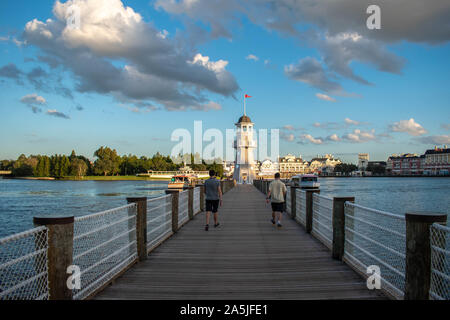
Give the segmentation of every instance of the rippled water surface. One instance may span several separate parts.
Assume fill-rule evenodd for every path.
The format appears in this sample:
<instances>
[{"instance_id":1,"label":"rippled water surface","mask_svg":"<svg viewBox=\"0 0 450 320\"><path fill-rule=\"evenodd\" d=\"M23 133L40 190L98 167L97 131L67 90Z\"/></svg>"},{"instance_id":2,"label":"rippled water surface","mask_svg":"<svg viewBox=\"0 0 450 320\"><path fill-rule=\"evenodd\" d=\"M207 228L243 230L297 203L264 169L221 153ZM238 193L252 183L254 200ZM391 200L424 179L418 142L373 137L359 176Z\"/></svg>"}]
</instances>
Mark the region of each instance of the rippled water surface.
<instances>
[{"instance_id":1,"label":"rippled water surface","mask_svg":"<svg viewBox=\"0 0 450 320\"><path fill-rule=\"evenodd\" d=\"M136 197L141 196L154 197L162 195L167 187L167 182L161 181L48 181L0 179L0 237L23 231L33 227L33 216L46 215L52 215L56 216L67 215L81 216L124 205L126 204L126 197Z\"/></svg>"}]
</instances>

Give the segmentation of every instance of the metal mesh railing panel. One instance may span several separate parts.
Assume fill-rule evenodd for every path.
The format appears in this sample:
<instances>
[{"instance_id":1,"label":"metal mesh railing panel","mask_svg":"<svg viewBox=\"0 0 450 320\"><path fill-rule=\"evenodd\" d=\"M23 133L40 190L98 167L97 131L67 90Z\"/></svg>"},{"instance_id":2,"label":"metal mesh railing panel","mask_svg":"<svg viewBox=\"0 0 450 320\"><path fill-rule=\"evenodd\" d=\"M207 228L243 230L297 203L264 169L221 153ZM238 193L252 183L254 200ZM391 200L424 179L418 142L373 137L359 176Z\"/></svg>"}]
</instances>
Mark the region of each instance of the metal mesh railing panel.
<instances>
[{"instance_id":1,"label":"metal mesh railing panel","mask_svg":"<svg viewBox=\"0 0 450 320\"><path fill-rule=\"evenodd\" d=\"M73 290L74 299L83 299L89 296L136 260L137 256L136 233L136 223L137 205L134 203L128 205L94 214L75 218L74 229L74 233L73 264L80 268L81 276L81 288Z\"/></svg>"},{"instance_id":2,"label":"metal mesh railing panel","mask_svg":"<svg viewBox=\"0 0 450 320\"><path fill-rule=\"evenodd\" d=\"M313 197L312 211L313 217L312 229L311 234L317 238L331 250L332 246L333 238L332 215L333 215L333 199L314 193Z\"/></svg>"},{"instance_id":3,"label":"metal mesh railing panel","mask_svg":"<svg viewBox=\"0 0 450 320\"><path fill-rule=\"evenodd\" d=\"M344 258L347 263L361 273L366 274L368 266L375 265L380 268L381 288L397 298L402 299L404 295L405 273L405 220L404 216L397 215L390 213L360 206L350 202L345 202L345 241Z\"/></svg>"},{"instance_id":4,"label":"metal mesh railing panel","mask_svg":"<svg viewBox=\"0 0 450 320\"><path fill-rule=\"evenodd\" d=\"M295 216L296 221L303 225L304 226L306 226L306 192L303 190L297 189L296 192L296 218Z\"/></svg>"},{"instance_id":5,"label":"metal mesh railing panel","mask_svg":"<svg viewBox=\"0 0 450 320\"><path fill-rule=\"evenodd\" d=\"M179 193L178 213L178 225L179 227L185 223L189 220L188 205L188 190L186 190Z\"/></svg>"},{"instance_id":6,"label":"metal mesh railing panel","mask_svg":"<svg viewBox=\"0 0 450 320\"><path fill-rule=\"evenodd\" d=\"M287 190L286 197L285 202L286 200L286 211L289 215L291 212L291 187L289 186L287 186Z\"/></svg>"},{"instance_id":7,"label":"metal mesh railing panel","mask_svg":"<svg viewBox=\"0 0 450 320\"><path fill-rule=\"evenodd\" d=\"M200 195L201 189L200 187L196 187L195 189L194 187L193 198L193 203L194 215L200 212Z\"/></svg>"},{"instance_id":8,"label":"metal mesh railing panel","mask_svg":"<svg viewBox=\"0 0 450 320\"><path fill-rule=\"evenodd\" d=\"M0 300L47 300L49 297L48 292L48 271L47 260L48 238L48 229L43 226L0 239Z\"/></svg>"},{"instance_id":9,"label":"metal mesh railing panel","mask_svg":"<svg viewBox=\"0 0 450 320\"><path fill-rule=\"evenodd\" d=\"M431 276L429 296L431 300L450 300L450 227L434 224L430 227L431 258Z\"/></svg>"},{"instance_id":10,"label":"metal mesh railing panel","mask_svg":"<svg viewBox=\"0 0 450 320\"><path fill-rule=\"evenodd\" d=\"M154 248L158 243L172 232L172 195L167 195L156 198L147 200L147 250Z\"/></svg>"}]
</instances>

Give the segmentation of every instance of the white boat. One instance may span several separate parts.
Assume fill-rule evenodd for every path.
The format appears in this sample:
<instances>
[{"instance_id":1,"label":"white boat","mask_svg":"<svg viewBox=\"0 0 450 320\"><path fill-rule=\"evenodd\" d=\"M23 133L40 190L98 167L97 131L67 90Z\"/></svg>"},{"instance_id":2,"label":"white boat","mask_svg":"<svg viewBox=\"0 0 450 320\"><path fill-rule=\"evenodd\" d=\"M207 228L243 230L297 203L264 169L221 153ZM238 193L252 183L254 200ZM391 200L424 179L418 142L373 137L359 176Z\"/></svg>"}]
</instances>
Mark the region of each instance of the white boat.
<instances>
[{"instance_id":1,"label":"white boat","mask_svg":"<svg viewBox=\"0 0 450 320\"><path fill-rule=\"evenodd\" d=\"M294 186L302 188L317 189L320 187L320 183L318 180L318 176L313 174L304 174L302 175L298 175L292 176L290 180L289 179L289 184L290 186Z\"/></svg>"}]
</instances>

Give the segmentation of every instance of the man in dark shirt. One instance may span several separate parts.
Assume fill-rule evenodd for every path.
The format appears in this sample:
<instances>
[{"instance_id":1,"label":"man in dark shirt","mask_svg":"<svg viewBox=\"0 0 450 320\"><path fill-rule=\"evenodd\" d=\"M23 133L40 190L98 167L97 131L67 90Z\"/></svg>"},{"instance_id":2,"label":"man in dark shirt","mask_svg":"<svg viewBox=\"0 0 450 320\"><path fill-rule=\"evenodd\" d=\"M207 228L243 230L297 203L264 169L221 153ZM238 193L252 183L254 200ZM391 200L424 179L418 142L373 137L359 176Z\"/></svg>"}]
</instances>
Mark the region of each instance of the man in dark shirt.
<instances>
[{"instance_id":1,"label":"man in dark shirt","mask_svg":"<svg viewBox=\"0 0 450 320\"><path fill-rule=\"evenodd\" d=\"M209 227L209 223L211 211L214 215L214 220L215 224L214 227L219 226L218 217L218 205L222 206L222 192L220 186L220 182L215 177L216 174L214 170L209 171L210 178L204 182L204 188L206 203L206 220L205 231L208 231Z\"/></svg>"}]
</instances>

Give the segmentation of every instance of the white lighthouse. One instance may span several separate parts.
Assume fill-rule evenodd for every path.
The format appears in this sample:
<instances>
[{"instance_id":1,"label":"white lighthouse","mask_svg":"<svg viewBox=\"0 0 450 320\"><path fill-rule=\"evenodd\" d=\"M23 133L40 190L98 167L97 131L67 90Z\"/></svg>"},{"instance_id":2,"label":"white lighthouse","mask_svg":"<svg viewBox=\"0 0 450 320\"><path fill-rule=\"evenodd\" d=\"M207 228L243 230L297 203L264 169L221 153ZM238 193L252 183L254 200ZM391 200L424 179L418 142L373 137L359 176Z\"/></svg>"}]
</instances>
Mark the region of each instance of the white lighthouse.
<instances>
[{"instance_id":1,"label":"white lighthouse","mask_svg":"<svg viewBox=\"0 0 450 320\"><path fill-rule=\"evenodd\" d=\"M251 183L255 177L255 173L254 168L255 164L254 157L254 152L256 148L256 141L253 140L254 125L244 111L244 115L240 117L237 123L235 124L236 128L236 137L234 143L234 147L236 150L235 167L233 177L238 183Z\"/></svg>"}]
</instances>

